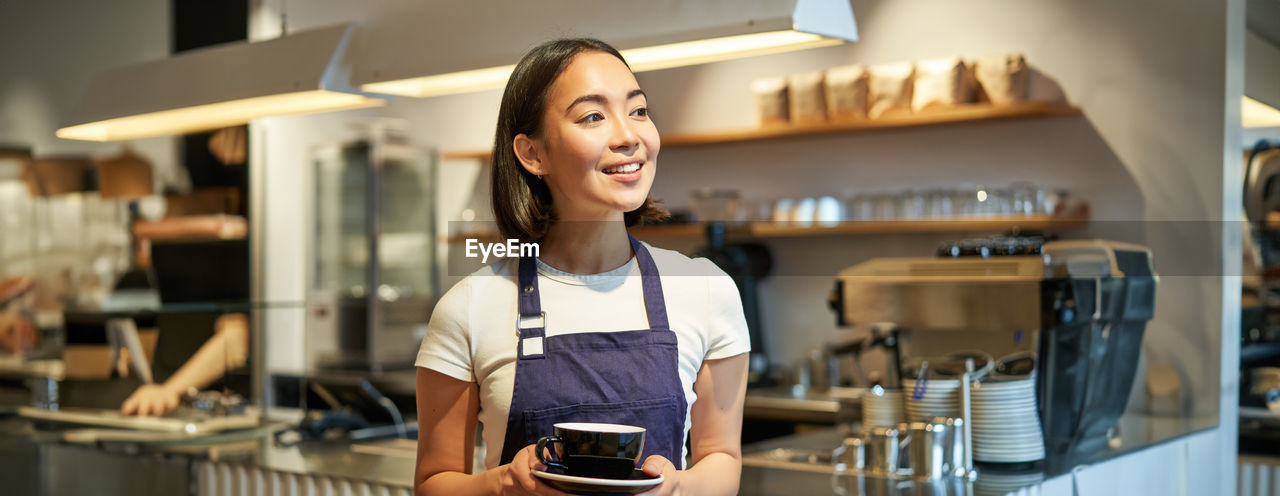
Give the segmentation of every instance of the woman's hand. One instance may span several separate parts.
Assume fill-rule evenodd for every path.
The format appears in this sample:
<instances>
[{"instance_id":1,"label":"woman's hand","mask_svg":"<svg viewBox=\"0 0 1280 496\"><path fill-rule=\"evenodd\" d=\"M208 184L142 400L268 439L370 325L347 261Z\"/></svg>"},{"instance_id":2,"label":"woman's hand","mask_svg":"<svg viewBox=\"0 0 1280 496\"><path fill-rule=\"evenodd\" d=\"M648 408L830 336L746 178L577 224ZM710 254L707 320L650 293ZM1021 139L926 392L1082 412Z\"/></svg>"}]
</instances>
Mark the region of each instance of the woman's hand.
<instances>
[{"instance_id":1,"label":"woman's hand","mask_svg":"<svg viewBox=\"0 0 1280 496\"><path fill-rule=\"evenodd\" d=\"M500 479L502 495L509 495L561 496L566 494L547 485L538 479L531 471L536 470L545 470L546 466L540 462L534 452L536 445L529 445L517 453L509 464L502 466L502 473Z\"/></svg>"},{"instance_id":2,"label":"woman's hand","mask_svg":"<svg viewBox=\"0 0 1280 496\"><path fill-rule=\"evenodd\" d=\"M647 457L642 466L643 472L647 475L653 477L660 475L664 478L663 482L655 488L640 494L643 496L674 496L682 494L680 490L680 471L676 469L673 463L661 455L652 455Z\"/></svg>"},{"instance_id":3,"label":"woman's hand","mask_svg":"<svg viewBox=\"0 0 1280 496\"><path fill-rule=\"evenodd\" d=\"M172 390L160 384L145 384L137 389L124 403L121 409L121 415L137 415L141 416L154 415L158 416L166 414L176 409L181 399L181 393Z\"/></svg>"}]
</instances>

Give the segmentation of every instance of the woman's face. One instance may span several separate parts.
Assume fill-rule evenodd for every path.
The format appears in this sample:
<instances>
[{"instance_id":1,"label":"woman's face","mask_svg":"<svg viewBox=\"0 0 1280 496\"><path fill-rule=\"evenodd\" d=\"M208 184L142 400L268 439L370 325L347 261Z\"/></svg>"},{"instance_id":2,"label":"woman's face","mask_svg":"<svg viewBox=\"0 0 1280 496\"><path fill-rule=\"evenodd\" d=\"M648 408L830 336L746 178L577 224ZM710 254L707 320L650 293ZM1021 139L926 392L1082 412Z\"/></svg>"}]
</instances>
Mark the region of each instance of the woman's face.
<instances>
[{"instance_id":1,"label":"woman's face","mask_svg":"<svg viewBox=\"0 0 1280 496\"><path fill-rule=\"evenodd\" d=\"M543 137L532 145L538 149L538 171L526 164L534 174L545 175L559 220L617 220L624 213L639 208L648 196L656 170L656 161L660 146L658 131L648 115L646 98L632 73L621 60L604 52L585 52L575 56L550 89L544 116Z\"/></svg>"}]
</instances>

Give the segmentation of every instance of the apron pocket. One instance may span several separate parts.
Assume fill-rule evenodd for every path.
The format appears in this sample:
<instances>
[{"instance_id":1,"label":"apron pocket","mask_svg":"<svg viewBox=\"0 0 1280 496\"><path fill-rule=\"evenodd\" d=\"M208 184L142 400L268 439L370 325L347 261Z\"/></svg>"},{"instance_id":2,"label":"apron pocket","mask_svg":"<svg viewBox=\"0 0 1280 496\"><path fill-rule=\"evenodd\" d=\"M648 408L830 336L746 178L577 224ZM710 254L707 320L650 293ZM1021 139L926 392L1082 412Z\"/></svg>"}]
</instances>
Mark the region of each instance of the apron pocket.
<instances>
[{"instance_id":1,"label":"apron pocket","mask_svg":"<svg viewBox=\"0 0 1280 496\"><path fill-rule=\"evenodd\" d=\"M670 396L653 399L611 403L584 403L553 408L524 410L522 414L524 420L526 445L535 443L540 437L554 435L554 424L568 422L606 423L638 426L646 429L644 447L640 462L652 454L660 454L679 467L683 466L682 462L685 412L680 409L680 396Z\"/></svg>"}]
</instances>

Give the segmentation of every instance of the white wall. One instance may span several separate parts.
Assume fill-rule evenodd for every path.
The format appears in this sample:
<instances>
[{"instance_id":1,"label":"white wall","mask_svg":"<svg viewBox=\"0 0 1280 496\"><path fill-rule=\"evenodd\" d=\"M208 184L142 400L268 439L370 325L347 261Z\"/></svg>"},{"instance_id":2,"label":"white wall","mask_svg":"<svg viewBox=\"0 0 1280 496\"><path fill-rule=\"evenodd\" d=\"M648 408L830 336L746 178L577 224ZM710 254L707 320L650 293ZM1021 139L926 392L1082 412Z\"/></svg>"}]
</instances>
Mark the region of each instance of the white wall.
<instances>
[{"instance_id":1,"label":"white wall","mask_svg":"<svg viewBox=\"0 0 1280 496\"><path fill-rule=\"evenodd\" d=\"M166 57L170 51L170 22L169 2L164 0L127 0L107 2L88 2L68 0L51 0L35 2L0 2L0 93L0 142L31 146L36 156L66 154L111 155L120 151L121 144L64 140L54 137L56 129L69 123L72 113L94 73L108 68ZM186 181L178 176L175 139L166 137L141 140L130 143L137 152L152 161L158 184Z\"/></svg>"},{"instance_id":2,"label":"white wall","mask_svg":"<svg viewBox=\"0 0 1280 496\"><path fill-rule=\"evenodd\" d=\"M1253 33L1248 32L1245 39L1245 52L1247 65L1245 73L1245 95L1274 107L1280 108L1280 48Z\"/></svg>"},{"instance_id":3,"label":"white wall","mask_svg":"<svg viewBox=\"0 0 1280 496\"><path fill-rule=\"evenodd\" d=\"M123 147L120 143L92 143L57 139L54 131L67 123L94 73L111 67L166 57L170 49L170 24L167 0L126 0L115 2L84 2L53 0L37 2L0 2L0 145L31 148L36 158L63 155L96 157L117 155ZM62 284L59 274L71 274L78 286L72 292L86 302L101 300L119 272L128 266L127 208L118 200L101 200L94 194L75 194L33 199L18 179L19 161L0 162L0 277L17 274L37 277L44 290L58 291ZM186 185L185 173L178 172L174 138L157 138L130 142L133 151L153 162L156 187L166 184Z\"/></svg>"},{"instance_id":4,"label":"white wall","mask_svg":"<svg viewBox=\"0 0 1280 496\"><path fill-rule=\"evenodd\" d=\"M1133 238L1152 247L1161 278L1156 317L1147 330L1146 360L1174 363L1196 399L1195 410L1233 421L1235 381L1233 354L1222 346L1225 326L1233 348L1237 320L1221 309L1238 307L1238 284L1222 280L1224 253L1239 253L1238 237L1224 235L1216 221L1239 218L1239 199L1229 196L1239 175L1239 129L1222 131L1238 118L1239 91L1228 85L1228 37L1235 37L1232 63L1240 71L1243 39L1243 2L1106 2L947 2L854 0L862 41L855 44L640 74L660 130L665 133L751 127L755 119L747 84L753 79L852 63L875 63L946 56L1022 52L1032 64L1061 84L1069 100L1083 109L1083 116L967 125L690 148L665 147L654 194L676 207L687 205L688 190L707 185L738 187L748 197L807 196L934 185L1005 184L1018 178L1070 189L1093 203L1095 223L1081 234ZM943 236L913 235L770 241L778 273L761 288L768 345L777 363L793 362L811 347L841 336L824 301L835 271L873 256L927 255ZM378 112L409 119L417 142L452 150L490 147L499 94L491 91L425 100L402 100ZM290 130L284 144L267 137L282 163L261 164L274 171L301 170L306 145L335 138L333 131L349 114L332 114L291 120L308 128ZM378 15L330 0L288 14L292 30ZM442 190L471 191L475 168L454 164L442 170ZM291 267L267 267L283 275L303 273L300 260L281 260ZM1234 447L1228 435L1217 453L1227 460ZM443 218L456 221L458 203L442 209ZM405 47L413 53L465 47ZM298 176L266 188L296 188Z\"/></svg>"},{"instance_id":5,"label":"white wall","mask_svg":"<svg viewBox=\"0 0 1280 496\"><path fill-rule=\"evenodd\" d=\"M1245 75L1245 95L1276 108L1280 108L1280 48L1249 31L1245 39L1245 54L1246 58ZM1271 128L1246 129L1243 140L1244 146L1251 147L1260 139L1280 140L1280 126Z\"/></svg>"}]
</instances>

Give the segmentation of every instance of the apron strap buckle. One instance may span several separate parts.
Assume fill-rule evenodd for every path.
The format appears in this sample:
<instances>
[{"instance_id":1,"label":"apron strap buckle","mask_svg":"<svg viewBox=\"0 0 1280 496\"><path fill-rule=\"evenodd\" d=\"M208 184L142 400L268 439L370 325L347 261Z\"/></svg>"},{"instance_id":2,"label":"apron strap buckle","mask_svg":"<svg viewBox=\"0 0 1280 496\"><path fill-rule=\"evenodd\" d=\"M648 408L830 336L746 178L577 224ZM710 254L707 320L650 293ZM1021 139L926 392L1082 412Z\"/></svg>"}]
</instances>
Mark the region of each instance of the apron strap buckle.
<instances>
[{"instance_id":1,"label":"apron strap buckle","mask_svg":"<svg viewBox=\"0 0 1280 496\"><path fill-rule=\"evenodd\" d=\"M546 314L544 310L538 315L519 315L517 318L517 330L534 329L546 329ZM533 322L535 318L542 320L536 325L526 325Z\"/></svg>"},{"instance_id":2,"label":"apron strap buckle","mask_svg":"<svg viewBox=\"0 0 1280 496\"><path fill-rule=\"evenodd\" d=\"M539 315L527 316L523 315L517 316L517 331L519 335L518 355L520 359L540 359L545 358L544 351L544 343L546 323L546 313L541 311ZM539 321L537 325L526 325Z\"/></svg>"}]
</instances>

